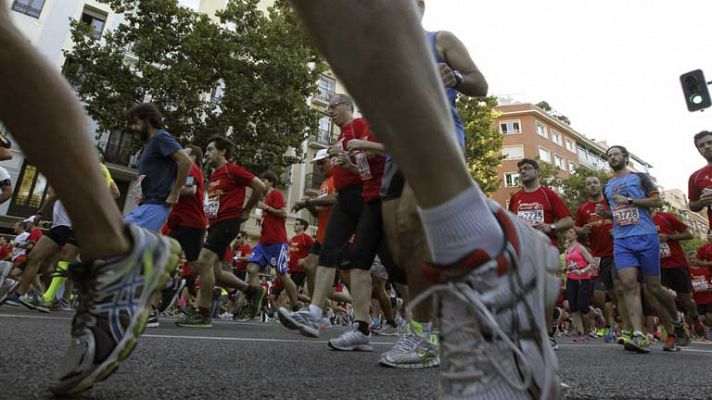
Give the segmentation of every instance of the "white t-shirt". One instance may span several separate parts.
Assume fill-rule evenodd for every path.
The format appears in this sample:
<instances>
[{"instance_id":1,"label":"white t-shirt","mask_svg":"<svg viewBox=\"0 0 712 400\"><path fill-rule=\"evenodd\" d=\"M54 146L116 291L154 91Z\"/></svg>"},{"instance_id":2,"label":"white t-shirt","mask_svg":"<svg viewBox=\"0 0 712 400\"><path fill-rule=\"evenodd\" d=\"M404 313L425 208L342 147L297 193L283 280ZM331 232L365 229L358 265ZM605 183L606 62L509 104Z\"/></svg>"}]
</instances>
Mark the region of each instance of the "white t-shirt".
<instances>
[{"instance_id":1,"label":"white t-shirt","mask_svg":"<svg viewBox=\"0 0 712 400\"><path fill-rule=\"evenodd\" d=\"M23 232L15 237L14 241L12 261L13 261L18 257L26 254L26 250L23 246L26 244L30 234L29 232Z\"/></svg>"},{"instance_id":2,"label":"white t-shirt","mask_svg":"<svg viewBox=\"0 0 712 400\"><path fill-rule=\"evenodd\" d=\"M70 227L72 226L71 221L69 217L65 208L61 202L61 200L56 200L53 206L53 223L52 227L61 226L65 226Z\"/></svg>"},{"instance_id":3,"label":"white t-shirt","mask_svg":"<svg viewBox=\"0 0 712 400\"><path fill-rule=\"evenodd\" d=\"M0 182L7 180L11 180L11 177L9 173L5 168L1 167L0 168Z\"/></svg>"}]
</instances>

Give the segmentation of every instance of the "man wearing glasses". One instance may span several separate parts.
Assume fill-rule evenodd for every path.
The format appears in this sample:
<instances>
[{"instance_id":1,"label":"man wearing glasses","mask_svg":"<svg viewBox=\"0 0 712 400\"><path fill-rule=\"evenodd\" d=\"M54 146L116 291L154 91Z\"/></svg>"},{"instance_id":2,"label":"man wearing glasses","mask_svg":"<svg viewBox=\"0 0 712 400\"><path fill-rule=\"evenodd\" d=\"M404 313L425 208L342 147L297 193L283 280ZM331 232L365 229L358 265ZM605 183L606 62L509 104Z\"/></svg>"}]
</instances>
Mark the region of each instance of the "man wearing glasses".
<instances>
[{"instance_id":1,"label":"man wearing glasses","mask_svg":"<svg viewBox=\"0 0 712 400\"><path fill-rule=\"evenodd\" d=\"M528 159L522 159L517 164L522 188L512 196L509 205L509 211L514 212L521 221L537 230L544 232L550 238L553 245L558 246L557 232L568 230L573 227L573 220L566 206L559 196L555 191L540 184L540 176L538 163L534 160Z\"/></svg>"}]
</instances>

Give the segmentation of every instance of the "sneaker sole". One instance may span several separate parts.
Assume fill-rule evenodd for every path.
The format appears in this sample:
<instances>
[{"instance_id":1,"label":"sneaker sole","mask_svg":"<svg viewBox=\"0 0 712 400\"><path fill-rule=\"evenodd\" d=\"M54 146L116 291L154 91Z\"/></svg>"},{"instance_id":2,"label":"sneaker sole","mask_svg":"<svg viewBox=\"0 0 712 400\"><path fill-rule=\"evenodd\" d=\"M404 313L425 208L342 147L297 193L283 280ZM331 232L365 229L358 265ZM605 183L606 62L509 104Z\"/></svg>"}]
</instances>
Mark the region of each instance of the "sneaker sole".
<instances>
[{"instance_id":1,"label":"sneaker sole","mask_svg":"<svg viewBox=\"0 0 712 400\"><path fill-rule=\"evenodd\" d=\"M433 360L425 362L418 363L412 364L400 364L393 362L391 362L384 358L379 360L379 365L386 367L400 369L418 369L435 368L440 366L440 360Z\"/></svg>"},{"instance_id":2,"label":"sneaker sole","mask_svg":"<svg viewBox=\"0 0 712 400\"><path fill-rule=\"evenodd\" d=\"M289 311L285 309L281 308L277 312L279 321L288 329L293 330L297 330L303 335L310 338L319 338L320 333L318 328L313 328L299 323L294 320L288 315ZM285 310L284 312L281 310Z\"/></svg>"},{"instance_id":3,"label":"sneaker sole","mask_svg":"<svg viewBox=\"0 0 712 400\"><path fill-rule=\"evenodd\" d=\"M331 339L328 343L328 347L333 350L338 351L343 351L366 352L372 352L373 350L373 346L371 345L361 345L345 347L341 347L333 345Z\"/></svg>"},{"instance_id":4,"label":"sneaker sole","mask_svg":"<svg viewBox=\"0 0 712 400\"><path fill-rule=\"evenodd\" d=\"M49 388L55 395L76 395L91 388L97 383L105 380L117 370L120 363L126 360L135 349L138 343L138 339L146 327L150 309L149 305L155 293L160 292L170 278L170 272L178 266L182 249L178 242L168 237L159 237L159 240L163 241L168 250L165 254L164 258L153 264L154 269L151 280L147 282L139 303L138 311L133 316L124 336L106 360L92 371L89 375L70 387L59 385Z\"/></svg>"},{"instance_id":5,"label":"sneaker sole","mask_svg":"<svg viewBox=\"0 0 712 400\"><path fill-rule=\"evenodd\" d=\"M189 328L212 328L213 326L213 324L182 324L178 322L176 322L176 324L178 327Z\"/></svg>"},{"instance_id":6,"label":"sneaker sole","mask_svg":"<svg viewBox=\"0 0 712 400\"><path fill-rule=\"evenodd\" d=\"M625 342L624 349L631 352L635 352L641 354L645 354L650 352L651 351L647 348L643 347L637 345L631 341Z\"/></svg>"}]
</instances>

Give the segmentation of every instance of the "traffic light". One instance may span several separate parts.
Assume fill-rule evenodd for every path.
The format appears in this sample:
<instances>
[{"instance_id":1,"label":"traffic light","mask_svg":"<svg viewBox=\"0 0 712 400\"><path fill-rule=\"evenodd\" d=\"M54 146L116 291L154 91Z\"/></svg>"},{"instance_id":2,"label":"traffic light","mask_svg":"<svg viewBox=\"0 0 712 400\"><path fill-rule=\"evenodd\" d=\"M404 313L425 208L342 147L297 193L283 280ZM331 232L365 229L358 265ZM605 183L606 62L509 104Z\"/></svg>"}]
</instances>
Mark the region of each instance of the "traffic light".
<instances>
[{"instance_id":1,"label":"traffic light","mask_svg":"<svg viewBox=\"0 0 712 400\"><path fill-rule=\"evenodd\" d=\"M708 84L701 69L698 69L681 75L680 79L688 110L691 112L705 109L712 106L712 101L708 89Z\"/></svg>"}]
</instances>

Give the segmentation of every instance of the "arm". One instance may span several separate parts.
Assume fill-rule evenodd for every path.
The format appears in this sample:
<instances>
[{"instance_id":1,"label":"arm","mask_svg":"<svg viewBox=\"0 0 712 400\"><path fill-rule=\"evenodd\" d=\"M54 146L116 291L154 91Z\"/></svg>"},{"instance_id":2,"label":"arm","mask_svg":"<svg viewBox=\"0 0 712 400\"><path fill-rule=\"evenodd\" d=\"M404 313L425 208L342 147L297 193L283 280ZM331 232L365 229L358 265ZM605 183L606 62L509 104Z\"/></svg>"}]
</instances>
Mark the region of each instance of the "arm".
<instances>
[{"instance_id":1,"label":"arm","mask_svg":"<svg viewBox=\"0 0 712 400\"><path fill-rule=\"evenodd\" d=\"M55 191L50 191L44 203L38 210L36 214L42 216L49 214L54 204L58 199L58 196L53 192Z\"/></svg>"},{"instance_id":2,"label":"arm","mask_svg":"<svg viewBox=\"0 0 712 400\"><path fill-rule=\"evenodd\" d=\"M640 199L632 199L631 204L635 206L647 208L659 208L663 206L663 201L658 193L655 193L646 198Z\"/></svg>"},{"instance_id":3,"label":"arm","mask_svg":"<svg viewBox=\"0 0 712 400\"><path fill-rule=\"evenodd\" d=\"M121 195L121 193L118 187L114 181L112 180L109 186L109 188L111 195L114 199L118 199Z\"/></svg>"},{"instance_id":4,"label":"arm","mask_svg":"<svg viewBox=\"0 0 712 400\"><path fill-rule=\"evenodd\" d=\"M352 139L348 144L348 148L350 152L360 150L369 152L378 155L384 156L386 152L385 150L385 146L381 143L356 139Z\"/></svg>"},{"instance_id":5,"label":"arm","mask_svg":"<svg viewBox=\"0 0 712 400\"><path fill-rule=\"evenodd\" d=\"M197 190L197 186L194 185L190 187L183 187L180 192L180 197L188 197L193 196L196 194Z\"/></svg>"},{"instance_id":6,"label":"arm","mask_svg":"<svg viewBox=\"0 0 712 400\"><path fill-rule=\"evenodd\" d=\"M266 205L263 209L265 211L278 217L282 219L286 219L288 215L287 209L286 207L278 208L274 208L270 206Z\"/></svg>"},{"instance_id":7,"label":"arm","mask_svg":"<svg viewBox=\"0 0 712 400\"><path fill-rule=\"evenodd\" d=\"M0 193L0 204L4 203L12 197L13 192L11 183L8 181L9 182L4 182L1 187L2 189L2 193Z\"/></svg>"},{"instance_id":8,"label":"arm","mask_svg":"<svg viewBox=\"0 0 712 400\"><path fill-rule=\"evenodd\" d=\"M245 205L241 217L244 221L245 220L249 219L249 215L252 210L257 204L260 198L265 191L266 187L262 181L256 177L247 185L253 190Z\"/></svg>"},{"instance_id":9,"label":"arm","mask_svg":"<svg viewBox=\"0 0 712 400\"><path fill-rule=\"evenodd\" d=\"M456 88L457 91L468 96L487 96L488 85L483 75L475 64L465 46L453 33L446 31L440 31L436 39L438 50L445 60L447 65L440 65L441 75L446 86ZM462 75L463 79L459 85L455 86L456 82L452 70L458 71ZM449 73L451 80L447 80L448 76Z\"/></svg>"},{"instance_id":10,"label":"arm","mask_svg":"<svg viewBox=\"0 0 712 400\"><path fill-rule=\"evenodd\" d=\"M572 217L569 216L558 220L554 225L556 226L556 230L559 231L563 231L572 228L574 224L573 221Z\"/></svg>"},{"instance_id":11,"label":"arm","mask_svg":"<svg viewBox=\"0 0 712 400\"><path fill-rule=\"evenodd\" d=\"M189 172L192 162L189 156L183 150L179 150L171 153L171 158L177 162L177 169L175 182L170 194L166 201L169 204L175 204L180 196L180 192L183 187Z\"/></svg>"}]
</instances>

